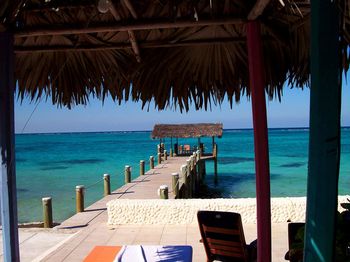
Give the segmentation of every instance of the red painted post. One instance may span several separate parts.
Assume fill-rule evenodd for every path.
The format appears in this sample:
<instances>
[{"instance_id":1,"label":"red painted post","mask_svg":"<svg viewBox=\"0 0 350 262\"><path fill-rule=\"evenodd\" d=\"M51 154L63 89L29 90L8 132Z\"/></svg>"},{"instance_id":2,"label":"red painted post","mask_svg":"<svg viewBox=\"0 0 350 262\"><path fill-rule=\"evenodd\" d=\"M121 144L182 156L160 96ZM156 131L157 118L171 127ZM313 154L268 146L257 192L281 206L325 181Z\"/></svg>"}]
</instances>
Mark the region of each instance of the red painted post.
<instances>
[{"instance_id":1,"label":"red painted post","mask_svg":"<svg viewBox=\"0 0 350 262\"><path fill-rule=\"evenodd\" d=\"M258 262L271 262L271 218L270 195L270 181L269 158L267 122L264 82L262 52L262 44L260 34L260 23L256 21L251 21L247 23L247 35L248 55L249 67L250 85L252 101L254 136L255 159L256 181L257 220L257 226L258 242L257 246L258 250Z\"/></svg>"}]
</instances>

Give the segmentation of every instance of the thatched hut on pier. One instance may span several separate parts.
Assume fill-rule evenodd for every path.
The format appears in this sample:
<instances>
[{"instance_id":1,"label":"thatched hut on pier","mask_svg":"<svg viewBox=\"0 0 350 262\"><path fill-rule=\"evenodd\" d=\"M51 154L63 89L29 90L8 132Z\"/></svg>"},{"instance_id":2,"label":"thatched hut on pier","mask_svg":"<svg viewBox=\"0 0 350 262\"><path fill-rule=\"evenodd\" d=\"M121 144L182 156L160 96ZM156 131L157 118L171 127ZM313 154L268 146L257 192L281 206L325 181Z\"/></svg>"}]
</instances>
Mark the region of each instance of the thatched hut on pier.
<instances>
[{"instance_id":1,"label":"thatched hut on pier","mask_svg":"<svg viewBox=\"0 0 350 262\"><path fill-rule=\"evenodd\" d=\"M154 127L151 135L152 139L158 139L162 140L166 138L170 138L170 146L171 152L173 152L177 155L190 155L198 149L203 153L209 153L205 152L203 143L201 143L201 137L212 137L212 148L214 148L215 137L221 138L223 131L223 123L217 123L216 124L210 123L199 123L197 124L156 124ZM184 145L186 146L179 145L178 138L198 138L198 142L197 146L193 147L189 145ZM174 145L173 143L173 138L177 139ZM208 154L211 155L212 153Z\"/></svg>"},{"instance_id":2,"label":"thatched hut on pier","mask_svg":"<svg viewBox=\"0 0 350 262\"><path fill-rule=\"evenodd\" d=\"M330 1L312 0L312 6L308 0L275 1L269 0L178 0L147 0L143 1L125 0L0 0L0 118L2 210L4 256L7 261L19 261L17 225L16 186L14 144L14 108L13 103L16 86L19 97L29 96L33 100L47 96L56 104L69 107L79 104L85 104L91 96L103 99L108 96L118 102L130 99L142 102L144 107L153 100L159 110L171 107L187 111L192 103L196 109L208 109L213 105L219 104L227 97L231 104L239 101L243 94L252 98L256 161L258 233L258 261L271 261L271 239L269 166L265 96L281 99L283 83L299 87L309 84L311 75L310 137L307 221L305 243L305 262L332 261L334 256L334 236L336 221L335 217L340 150L340 134L341 72L349 68L349 0Z\"/></svg>"}]
</instances>

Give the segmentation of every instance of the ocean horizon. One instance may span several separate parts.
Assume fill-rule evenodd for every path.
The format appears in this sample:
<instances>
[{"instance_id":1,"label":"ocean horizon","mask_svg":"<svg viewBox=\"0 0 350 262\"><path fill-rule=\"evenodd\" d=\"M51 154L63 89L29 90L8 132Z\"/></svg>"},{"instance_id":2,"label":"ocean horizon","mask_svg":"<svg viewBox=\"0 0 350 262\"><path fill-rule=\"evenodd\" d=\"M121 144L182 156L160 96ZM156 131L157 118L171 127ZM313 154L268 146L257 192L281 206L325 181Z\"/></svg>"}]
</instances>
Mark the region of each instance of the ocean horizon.
<instances>
[{"instance_id":1,"label":"ocean horizon","mask_svg":"<svg viewBox=\"0 0 350 262\"><path fill-rule=\"evenodd\" d=\"M132 165L132 178L136 178L139 173L139 160L146 160L146 170L149 169L149 161L150 154L156 156L157 139L151 140L151 130L131 131L72 132L54 133L32 133L16 134L16 159L18 210L20 222L33 222L42 220L41 198L49 196L53 197L53 215L54 221L61 222L75 213L75 185L82 185L86 186L85 206L89 205L103 197L103 174L107 173L111 175L111 186L113 191L123 185L124 177L124 165ZM222 138L215 139L218 145L218 172L219 181L218 185L214 185L213 162L208 162L206 181L209 189L220 192L223 197L234 198L255 197L255 178L253 128L241 128L239 129L224 129ZM309 127L303 127L282 128L269 128L270 169L271 177L271 197L277 197L306 196ZM342 149L339 186L339 194L349 194L350 180L350 127L342 127ZM179 144L197 144L197 139L179 139ZM211 138L200 138L207 148L211 147ZM166 139L165 143L169 152L170 139Z\"/></svg>"},{"instance_id":2,"label":"ocean horizon","mask_svg":"<svg viewBox=\"0 0 350 262\"><path fill-rule=\"evenodd\" d=\"M113 133L128 132L132 133L139 132L152 132L152 129L145 129L143 130L115 130L95 131L72 131L52 132L16 132L15 135L35 135L54 134L65 134L86 133ZM271 127L267 129L269 130L282 129L291 130L295 129L293 130L299 129L297 130L305 129L309 130L309 127L305 127L301 126L299 127ZM242 130L242 131L247 130L255 130L251 127L247 128L223 128L223 131L227 131ZM345 128L350 128L350 126L342 126L341 129Z\"/></svg>"}]
</instances>

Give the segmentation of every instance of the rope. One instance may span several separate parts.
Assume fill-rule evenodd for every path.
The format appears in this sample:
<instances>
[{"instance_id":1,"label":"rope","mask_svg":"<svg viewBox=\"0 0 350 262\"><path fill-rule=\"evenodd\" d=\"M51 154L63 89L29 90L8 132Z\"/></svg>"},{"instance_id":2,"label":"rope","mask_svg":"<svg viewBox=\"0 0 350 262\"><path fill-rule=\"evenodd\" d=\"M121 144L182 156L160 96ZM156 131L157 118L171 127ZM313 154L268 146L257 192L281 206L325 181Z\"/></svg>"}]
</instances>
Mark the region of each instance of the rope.
<instances>
[{"instance_id":1,"label":"rope","mask_svg":"<svg viewBox=\"0 0 350 262\"><path fill-rule=\"evenodd\" d=\"M103 182L104 178L103 178L99 180L94 183L92 183L92 184L85 187L85 190L98 184L99 182L100 184L102 180ZM122 175L124 175L124 170L121 172L120 173ZM119 173L118 171L117 174L119 174Z\"/></svg>"},{"instance_id":2,"label":"rope","mask_svg":"<svg viewBox=\"0 0 350 262\"><path fill-rule=\"evenodd\" d=\"M42 100L42 97L41 97L35 106L33 110L25 123L25 124L21 131L21 134L23 134L25 129L27 126L33 115L37 109Z\"/></svg>"},{"instance_id":3,"label":"rope","mask_svg":"<svg viewBox=\"0 0 350 262\"><path fill-rule=\"evenodd\" d=\"M85 190L92 187L96 185L105 179L102 179L104 178L101 179L96 182L92 184L90 184L90 185L85 187Z\"/></svg>"},{"instance_id":4,"label":"rope","mask_svg":"<svg viewBox=\"0 0 350 262\"><path fill-rule=\"evenodd\" d=\"M137 181L138 183L132 183L132 185L127 188L122 192L120 192L120 197L119 195L118 199L122 197L122 196L128 192L128 189L129 191L132 187L136 186L136 184L140 183L138 182L143 182L147 177L148 179L148 175L145 174L142 179L143 180Z\"/></svg>"}]
</instances>

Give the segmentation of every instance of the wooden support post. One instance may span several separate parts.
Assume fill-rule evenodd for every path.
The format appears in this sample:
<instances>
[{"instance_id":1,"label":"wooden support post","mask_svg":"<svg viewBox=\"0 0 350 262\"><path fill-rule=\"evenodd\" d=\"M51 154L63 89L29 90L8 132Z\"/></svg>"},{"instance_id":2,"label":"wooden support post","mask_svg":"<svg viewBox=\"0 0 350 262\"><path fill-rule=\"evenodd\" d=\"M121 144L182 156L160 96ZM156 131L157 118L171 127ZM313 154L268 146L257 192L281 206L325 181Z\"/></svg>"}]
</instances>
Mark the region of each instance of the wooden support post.
<instances>
[{"instance_id":1,"label":"wooden support post","mask_svg":"<svg viewBox=\"0 0 350 262\"><path fill-rule=\"evenodd\" d=\"M85 189L84 185L80 185L76 186L76 213L83 212L84 212L84 189Z\"/></svg>"},{"instance_id":2,"label":"wooden support post","mask_svg":"<svg viewBox=\"0 0 350 262\"><path fill-rule=\"evenodd\" d=\"M50 197L44 197L43 199L42 197L43 215L43 227L46 228L51 228L53 224L52 207L52 198Z\"/></svg>"},{"instance_id":3,"label":"wooden support post","mask_svg":"<svg viewBox=\"0 0 350 262\"><path fill-rule=\"evenodd\" d=\"M217 144L215 143L213 148L214 164L214 183L217 184L218 182L218 171L217 166L218 158L217 160L218 151Z\"/></svg>"},{"instance_id":4,"label":"wooden support post","mask_svg":"<svg viewBox=\"0 0 350 262\"><path fill-rule=\"evenodd\" d=\"M167 160L167 150L164 150L164 160Z\"/></svg>"},{"instance_id":5,"label":"wooden support post","mask_svg":"<svg viewBox=\"0 0 350 262\"><path fill-rule=\"evenodd\" d=\"M217 145L218 144L214 143L213 148L213 157L215 157L215 159L218 155L218 151L216 150L218 150Z\"/></svg>"},{"instance_id":6,"label":"wooden support post","mask_svg":"<svg viewBox=\"0 0 350 262\"><path fill-rule=\"evenodd\" d=\"M269 158L268 144L267 121L266 113L265 94L262 51L262 46L260 32L260 23L257 21L249 21L247 24L247 37L250 86L252 101L253 116L254 136L255 160L256 178L256 190L257 212L257 233L258 237L257 252L258 262L271 262L271 218L270 195L270 181Z\"/></svg>"},{"instance_id":7,"label":"wooden support post","mask_svg":"<svg viewBox=\"0 0 350 262\"><path fill-rule=\"evenodd\" d=\"M104 174L103 178L104 180L104 196L110 195L111 194L110 185L110 175L108 174Z\"/></svg>"},{"instance_id":8,"label":"wooden support post","mask_svg":"<svg viewBox=\"0 0 350 262\"><path fill-rule=\"evenodd\" d=\"M161 152L161 148L159 143L157 146L157 154Z\"/></svg>"},{"instance_id":9,"label":"wooden support post","mask_svg":"<svg viewBox=\"0 0 350 262\"><path fill-rule=\"evenodd\" d=\"M191 198L192 197L191 182L191 162L188 158L186 161L187 170L186 175L187 177L186 182L186 186L187 198Z\"/></svg>"},{"instance_id":10,"label":"wooden support post","mask_svg":"<svg viewBox=\"0 0 350 262\"><path fill-rule=\"evenodd\" d=\"M154 169L154 156L150 156L150 169Z\"/></svg>"},{"instance_id":11,"label":"wooden support post","mask_svg":"<svg viewBox=\"0 0 350 262\"><path fill-rule=\"evenodd\" d=\"M204 178L206 175L206 163L204 159L202 162L202 177Z\"/></svg>"},{"instance_id":12,"label":"wooden support post","mask_svg":"<svg viewBox=\"0 0 350 262\"><path fill-rule=\"evenodd\" d=\"M125 167L125 173L124 171L125 177L125 184L130 183L131 181L131 167L127 165Z\"/></svg>"},{"instance_id":13,"label":"wooden support post","mask_svg":"<svg viewBox=\"0 0 350 262\"><path fill-rule=\"evenodd\" d=\"M304 256L304 262L328 262L335 261L335 241L337 217L337 204L340 154L341 150L340 141L341 91L341 77L339 65L341 64L339 53L339 45L340 41L339 36L339 1L329 1L313 0L311 4L311 79L310 102L310 124L307 202Z\"/></svg>"},{"instance_id":14,"label":"wooden support post","mask_svg":"<svg viewBox=\"0 0 350 262\"><path fill-rule=\"evenodd\" d=\"M162 160L161 157L161 153L158 153L158 164L161 164Z\"/></svg>"},{"instance_id":15,"label":"wooden support post","mask_svg":"<svg viewBox=\"0 0 350 262\"><path fill-rule=\"evenodd\" d=\"M0 182L1 190L0 194L1 204L1 213L3 256L4 261L9 261L14 262L19 261L20 257L19 252L18 227L17 208L16 176L15 169L15 150L14 127L14 90L15 86L14 75L14 55L13 46L14 38L12 33L4 32L0 32L0 148L0 161L1 165L0 172Z\"/></svg>"},{"instance_id":16,"label":"wooden support post","mask_svg":"<svg viewBox=\"0 0 350 262\"><path fill-rule=\"evenodd\" d=\"M198 149L202 154L203 151L202 150L200 137L198 137Z\"/></svg>"},{"instance_id":17,"label":"wooden support post","mask_svg":"<svg viewBox=\"0 0 350 262\"><path fill-rule=\"evenodd\" d=\"M173 193L176 197L177 199L179 196L179 173L172 173L172 189Z\"/></svg>"},{"instance_id":18,"label":"wooden support post","mask_svg":"<svg viewBox=\"0 0 350 262\"><path fill-rule=\"evenodd\" d=\"M140 160L140 176L143 176L145 173L145 161L144 160Z\"/></svg>"},{"instance_id":19,"label":"wooden support post","mask_svg":"<svg viewBox=\"0 0 350 262\"><path fill-rule=\"evenodd\" d=\"M176 156L179 154L179 147L178 138L176 138L176 144L174 146L174 152Z\"/></svg>"},{"instance_id":20,"label":"wooden support post","mask_svg":"<svg viewBox=\"0 0 350 262\"><path fill-rule=\"evenodd\" d=\"M168 186L166 185L161 185L159 189L160 191L160 199L168 199Z\"/></svg>"},{"instance_id":21,"label":"wooden support post","mask_svg":"<svg viewBox=\"0 0 350 262\"><path fill-rule=\"evenodd\" d=\"M195 188L196 190L195 186L196 182L195 171L195 162L194 158L195 159L193 155L190 157L191 161L191 186L192 198L194 197L196 193Z\"/></svg>"},{"instance_id":22,"label":"wooden support post","mask_svg":"<svg viewBox=\"0 0 350 262\"><path fill-rule=\"evenodd\" d=\"M199 160L197 162L197 174L199 185L202 183L202 162L203 161Z\"/></svg>"},{"instance_id":23,"label":"wooden support post","mask_svg":"<svg viewBox=\"0 0 350 262\"><path fill-rule=\"evenodd\" d=\"M199 150L198 149L196 153L197 155L197 161L201 159L201 151Z\"/></svg>"},{"instance_id":24,"label":"wooden support post","mask_svg":"<svg viewBox=\"0 0 350 262\"><path fill-rule=\"evenodd\" d=\"M187 190L186 186L187 182L187 165L182 165L181 167L181 171L182 193L181 198L186 198L187 194Z\"/></svg>"},{"instance_id":25,"label":"wooden support post","mask_svg":"<svg viewBox=\"0 0 350 262\"><path fill-rule=\"evenodd\" d=\"M196 152L193 152L194 164L194 171L193 169L194 173L195 187L195 195L198 195L199 187L199 177L198 172L197 168L198 170L198 165L197 156Z\"/></svg>"},{"instance_id":26,"label":"wooden support post","mask_svg":"<svg viewBox=\"0 0 350 262\"><path fill-rule=\"evenodd\" d=\"M173 139L171 136L171 143L170 152L170 156L173 157Z\"/></svg>"}]
</instances>

